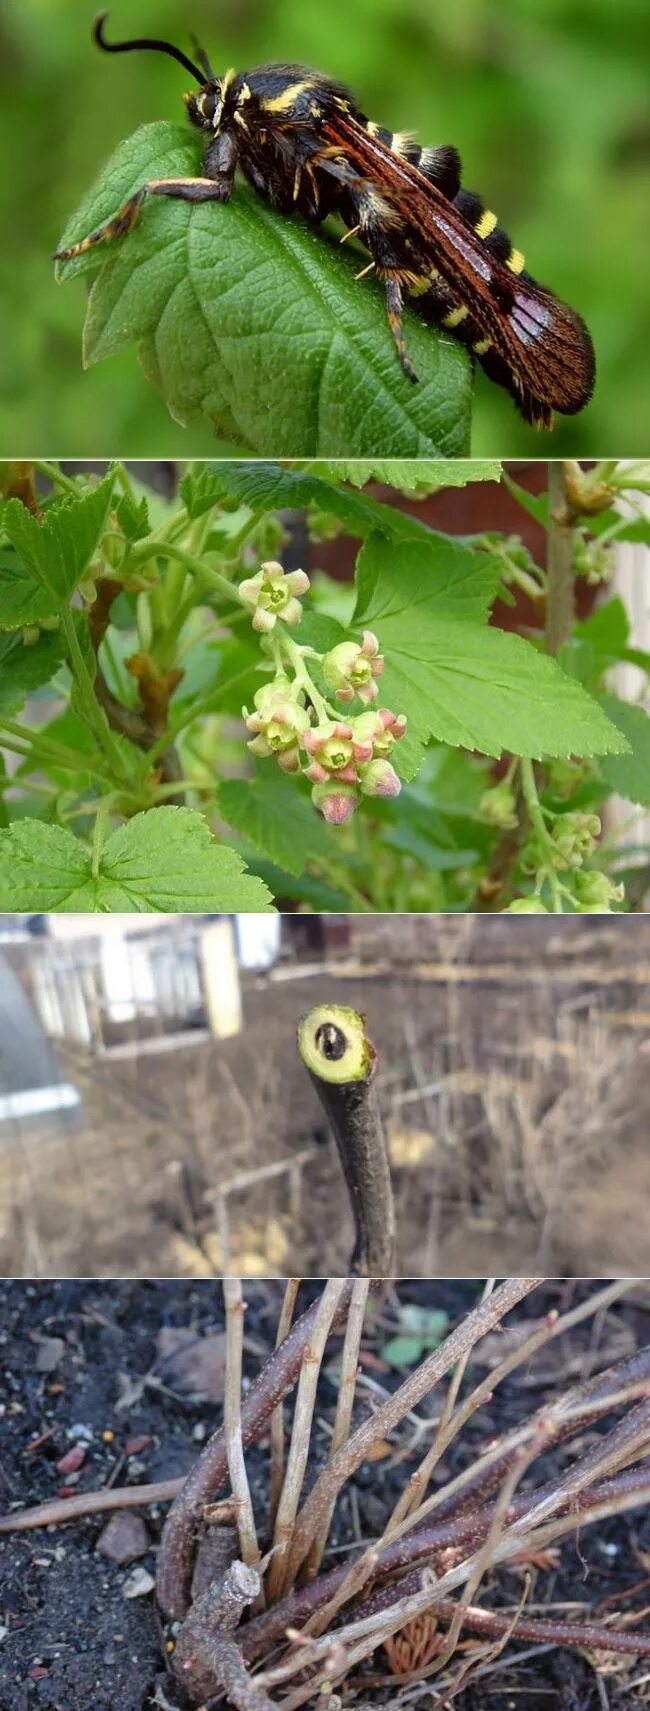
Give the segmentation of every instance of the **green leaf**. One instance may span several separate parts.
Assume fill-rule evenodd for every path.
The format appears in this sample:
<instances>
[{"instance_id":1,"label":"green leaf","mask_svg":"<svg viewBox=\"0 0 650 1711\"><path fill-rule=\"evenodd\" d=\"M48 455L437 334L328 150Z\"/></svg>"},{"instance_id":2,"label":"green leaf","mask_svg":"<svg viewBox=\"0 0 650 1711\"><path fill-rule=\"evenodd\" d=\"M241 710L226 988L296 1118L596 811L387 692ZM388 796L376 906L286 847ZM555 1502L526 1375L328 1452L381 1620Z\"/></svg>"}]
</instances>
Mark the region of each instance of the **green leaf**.
<instances>
[{"instance_id":1,"label":"green leaf","mask_svg":"<svg viewBox=\"0 0 650 1711\"><path fill-rule=\"evenodd\" d=\"M630 801L648 807L650 803L650 717L641 706L623 701L614 695L609 694L601 697L601 704L609 718L628 741L631 752L617 756L607 756L602 763L602 772L611 789Z\"/></svg>"},{"instance_id":2,"label":"green leaf","mask_svg":"<svg viewBox=\"0 0 650 1711\"><path fill-rule=\"evenodd\" d=\"M15 552L7 550L0 552L0 630L13 631L21 629L25 626L37 625L55 616L57 611L57 604L53 595L21 560Z\"/></svg>"},{"instance_id":3,"label":"green leaf","mask_svg":"<svg viewBox=\"0 0 650 1711\"><path fill-rule=\"evenodd\" d=\"M626 739L604 715L598 703L554 662L520 637L477 622L485 611L494 567L458 543L434 541L425 549L403 545L399 548L399 578L395 573L393 548L379 537L370 537L359 557L359 603L354 623L372 627L387 661L382 682L382 703L409 718L407 734L394 751L395 767L406 780L416 776L424 747L431 737L499 758L504 751L533 758L626 752Z\"/></svg>"},{"instance_id":4,"label":"green leaf","mask_svg":"<svg viewBox=\"0 0 650 1711\"><path fill-rule=\"evenodd\" d=\"M169 806L139 814L108 837L102 851L97 873L93 874L90 850L67 830L35 821L23 821L0 833L0 911L15 912L267 912L272 906L266 885L245 872L240 856L217 843L200 813Z\"/></svg>"},{"instance_id":5,"label":"green leaf","mask_svg":"<svg viewBox=\"0 0 650 1711\"><path fill-rule=\"evenodd\" d=\"M357 602L353 622L359 629L389 622L405 622L413 634L421 622L436 624L440 617L484 621L488 615L500 583L500 565L495 559L447 537L429 531L423 544L401 544L399 548L375 535L370 537L357 558Z\"/></svg>"},{"instance_id":6,"label":"green leaf","mask_svg":"<svg viewBox=\"0 0 650 1711\"><path fill-rule=\"evenodd\" d=\"M610 665L620 662L636 665L646 673L650 673L650 652L629 646L630 626L629 615L624 603L619 597L614 597L600 606L585 620L574 625L574 635L578 642L586 642L589 646L594 669L601 673Z\"/></svg>"},{"instance_id":7,"label":"green leaf","mask_svg":"<svg viewBox=\"0 0 650 1711\"><path fill-rule=\"evenodd\" d=\"M338 619L324 612L308 608L303 610L303 617L296 635L301 645L312 647L322 655L347 638L347 630ZM312 669L315 665L318 674L317 662L312 662Z\"/></svg>"},{"instance_id":8,"label":"green leaf","mask_svg":"<svg viewBox=\"0 0 650 1711\"><path fill-rule=\"evenodd\" d=\"M329 480L301 471L285 469L273 462L240 462L233 460L206 467L205 473L198 480L193 472L181 482L181 496L193 519L227 498L236 499L256 514L285 509L305 509L311 504L337 518L352 536L363 539L371 531L379 531L392 537L426 540L431 532L424 523L370 497L354 492Z\"/></svg>"},{"instance_id":9,"label":"green leaf","mask_svg":"<svg viewBox=\"0 0 650 1711\"><path fill-rule=\"evenodd\" d=\"M216 642L210 637L200 636L184 657L184 675L172 702L172 733L180 722L184 728L198 698L197 717L213 712L230 713L239 718L243 704L250 705L255 693L266 679L260 672L259 646L251 634L251 640Z\"/></svg>"},{"instance_id":10,"label":"green leaf","mask_svg":"<svg viewBox=\"0 0 650 1711\"><path fill-rule=\"evenodd\" d=\"M65 657L65 646L60 632L41 633L35 645L25 646L20 635L8 634L0 635L0 715L9 717L22 708L27 698L49 683Z\"/></svg>"},{"instance_id":11,"label":"green leaf","mask_svg":"<svg viewBox=\"0 0 650 1711\"><path fill-rule=\"evenodd\" d=\"M0 523L36 583L46 590L50 601L48 616L68 601L94 554L105 525L114 477L113 471L95 487L80 496L69 496L51 501L40 523L17 498L5 501L0 508Z\"/></svg>"},{"instance_id":12,"label":"green leaf","mask_svg":"<svg viewBox=\"0 0 650 1711\"><path fill-rule=\"evenodd\" d=\"M353 912L356 906L348 894L307 873L303 873L298 879L264 859L254 860L252 856L248 864L252 872L259 876L270 889L275 899L290 901L292 905L303 902L316 912L339 913Z\"/></svg>"},{"instance_id":13,"label":"green leaf","mask_svg":"<svg viewBox=\"0 0 650 1711\"><path fill-rule=\"evenodd\" d=\"M443 488L460 487L480 481L499 481L501 477L501 463L493 460L455 460L451 462L423 458L418 460L404 459L357 459L315 463L309 473L333 480L344 480L356 488L362 488L371 481L386 485L408 496L419 498L429 495Z\"/></svg>"},{"instance_id":14,"label":"green leaf","mask_svg":"<svg viewBox=\"0 0 650 1711\"><path fill-rule=\"evenodd\" d=\"M580 640L588 641L598 662L604 665L623 658L628 644L630 632L630 620L625 604L619 597L614 597L596 607L592 614L585 620L577 622L574 626L574 635Z\"/></svg>"},{"instance_id":15,"label":"green leaf","mask_svg":"<svg viewBox=\"0 0 650 1711\"><path fill-rule=\"evenodd\" d=\"M517 500L523 510L544 528L548 528L548 517L549 505L547 492L537 495L531 493L518 484L504 470L503 477L504 483L513 497Z\"/></svg>"},{"instance_id":16,"label":"green leaf","mask_svg":"<svg viewBox=\"0 0 650 1711\"><path fill-rule=\"evenodd\" d=\"M480 857L477 849L454 849L437 847L434 838L429 836L418 827L408 823L402 823L398 815L394 827L385 834L383 841L385 847L389 847L406 854L424 865L427 870L438 872L454 872L474 866Z\"/></svg>"},{"instance_id":17,"label":"green leaf","mask_svg":"<svg viewBox=\"0 0 650 1711\"><path fill-rule=\"evenodd\" d=\"M262 456L336 457L338 453L398 457L459 457L469 450L472 381L468 355L459 342L424 324L411 309L405 317L405 333L420 384L414 385L401 371L387 321L381 283L355 280L359 262L332 237L276 212L240 181L229 204L194 204L155 197L145 204L136 227L125 239L58 267L59 277L99 270L90 293L84 341L85 362L92 364L136 342L148 377L161 388L172 417L185 424L208 421L212 429ZM112 216L149 177L197 175L202 149L191 133L172 123L149 124L120 146L62 236L59 247L66 247Z\"/></svg>"},{"instance_id":18,"label":"green leaf","mask_svg":"<svg viewBox=\"0 0 650 1711\"><path fill-rule=\"evenodd\" d=\"M299 877L310 861L319 858L326 861L335 853L332 837L306 795L301 792L296 779L285 775L273 760L260 764L254 782L239 780L226 781L218 788L218 808L228 824L275 865Z\"/></svg>"}]
</instances>

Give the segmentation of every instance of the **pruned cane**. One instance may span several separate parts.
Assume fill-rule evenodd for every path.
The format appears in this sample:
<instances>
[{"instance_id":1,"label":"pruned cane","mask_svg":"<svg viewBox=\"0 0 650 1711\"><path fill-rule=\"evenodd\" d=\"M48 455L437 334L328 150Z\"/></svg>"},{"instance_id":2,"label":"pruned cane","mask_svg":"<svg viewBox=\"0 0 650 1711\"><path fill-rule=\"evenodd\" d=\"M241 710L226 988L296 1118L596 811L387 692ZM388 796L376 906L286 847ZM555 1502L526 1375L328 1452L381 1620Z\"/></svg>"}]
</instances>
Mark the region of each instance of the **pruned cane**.
<instances>
[{"instance_id":1,"label":"pruned cane","mask_svg":"<svg viewBox=\"0 0 650 1711\"><path fill-rule=\"evenodd\" d=\"M350 1267L358 1274L375 1277L390 1275L395 1255L394 1207L386 1143L380 1113L375 1080L377 1053L366 1032L365 1018L353 1009L335 1005L319 1005L301 1020L298 1030L298 1051L317 1091L332 1130L344 1172L354 1218L356 1238Z\"/></svg>"}]
</instances>

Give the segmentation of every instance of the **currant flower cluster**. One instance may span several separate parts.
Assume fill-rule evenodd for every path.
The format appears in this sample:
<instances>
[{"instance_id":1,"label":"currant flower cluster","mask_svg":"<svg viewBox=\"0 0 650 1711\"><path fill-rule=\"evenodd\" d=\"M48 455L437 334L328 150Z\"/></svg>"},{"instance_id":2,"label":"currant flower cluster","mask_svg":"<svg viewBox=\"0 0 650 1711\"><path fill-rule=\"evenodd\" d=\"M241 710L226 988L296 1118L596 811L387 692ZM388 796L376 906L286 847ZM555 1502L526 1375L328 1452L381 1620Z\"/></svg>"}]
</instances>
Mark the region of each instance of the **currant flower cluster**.
<instances>
[{"instance_id":1,"label":"currant flower cluster","mask_svg":"<svg viewBox=\"0 0 650 1711\"><path fill-rule=\"evenodd\" d=\"M239 584L239 598L252 614L252 627L263 635L263 648L270 653L275 670L272 679L255 693L253 710L241 709L250 735L248 749L259 758L275 757L283 772L302 773L311 781L313 804L329 824L342 825L351 817L363 796L395 797L402 786L390 759L394 745L406 732L406 718L386 708L377 708L378 682L385 668L377 637L367 629L360 643L344 641L322 655L311 647L300 647L292 638L276 631L279 621L291 629L299 624L303 613L299 597L309 589L309 579L303 571L285 572L279 563L263 563L257 573ZM315 686L307 663L318 660L326 687L337 701L348 704L358 699L365 711L341 717Z\"/></svg>"},{"instance_id":2,"label":"currant flower cluster","mask_svg":"<svg viewBox=\"0 0 650 1711\"><path fill-rule=\"evenodd\" d=\"M613 905L624 900L624 888L601 871L585 868L584 863L594 857L601 831L601 821L597 814L581 811L572 811L555 816L542 844L534 834L522 851L522 868L539 880L546 874L557 894L568 902L576 913L610 913ZM547 912L538 895L509 906L516 912Z\"/></svg>"}]
</instances>

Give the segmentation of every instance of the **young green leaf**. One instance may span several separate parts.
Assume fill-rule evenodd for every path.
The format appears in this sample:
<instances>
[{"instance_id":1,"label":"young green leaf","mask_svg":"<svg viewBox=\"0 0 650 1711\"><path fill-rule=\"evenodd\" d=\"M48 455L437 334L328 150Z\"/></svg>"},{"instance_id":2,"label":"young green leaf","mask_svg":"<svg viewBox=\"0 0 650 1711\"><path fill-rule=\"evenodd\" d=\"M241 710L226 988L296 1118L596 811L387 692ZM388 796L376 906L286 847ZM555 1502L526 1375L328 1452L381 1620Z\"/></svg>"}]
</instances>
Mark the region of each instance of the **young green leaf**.
<instances>
[{"instance_id":1,"label":"young green leaf","mask_svg":"<svg viewBox=\"0 0 650 1711\"><path fill-rule=\"evenodd\" d=\"M359 603L354 623L374 629L387 662L382 680L382 702L408 718L408 732L395 751L394 764L404 779L414 778L421 760L423 747L431 737L498 758L504 752L533 757L627 753L626 739L587 692L552 660L520 637L480 623L486 614L492 565L460 544L433 538L427 548L401 546L399 581L390 573L391 545L375 535L364 545L359 558Z\"/></svg>"},{"instance_id":2,"label":"young green leaf","mask_svg":"<svg viewBox=\"0 0 650 1711\"><path fill-rule=\"evenodd\" d=\"M63 639L59 632L43 632L32 646L25 645L21 635L0 634L0 716L9 717L22 708L27 698L50 682L63 660L65 652Z\"/></svg>"},{"instance_id":3,"label":"young green leaf","mask_svg":"<svg viewBox=\"0 0 650 1711\"><path fill-rule=\"evenodd\" d=\"M246 873L240 856L217 843L201 815L188 809L168 806L135 816L107 838L95 873L90 849L67 830L32 820L19 822L0 832L0 909L7 912L269 912L273 908L267 887L257 878Z\"/></svg>"},{"instance_id":4,"label":"young green leaf","mask_svg":"<svg viewBox=\"0 0 650 1711\"><path fill-rule=\"evenodd\" d=\"M105 526L114 478L112 471L96 486L78 497L74 495L54 500L48 506L42 521L38 521L17 498L8 499L0 508L0 523L34 580L46 592L50 605L46 617L68 601L94 554Z\"/></svg>"},{"instance_id":5,"label":"young green leaf","mask_svg":"<svg viewBox=\"0 0 650 1711\"><path fill-rule=\"evenodd\" d=\"M338 453L395 457L459 457L470 449L471 367L462 345L407 312L404 330L420 384L414 385L401 371L387 323L381 283L354 280L359 262L325 232L316 234L303 222L277 213L239 181L229 204L194 204L151 197L133 231L122 241L59 266L59 277L90 271L98 273L90 294L84 341L85 363L94 363L134 343L140 345L144 369L162 391L171 414L181 423L202 422L260 455L337 457ZM160 121L143 127L118 149L61 238L64 249L110 217L150 177L197 175L201 160L200 142L179 126Z\"/></svg>"},{"instance_id":6,"label":"young green leaf","mask_svg":"<svg viewBox=\"0 0 650 1711\"><path fill-rule=\"evenodd\" d=\"M218 791L219 809L228 825L271 862L297 876L301 875L311 859L316 858L327 861L335 852L335 846L323 820L316 815L308 797L299 790L295 779L288 777L272 762L259 766L255 781L234 780L223 782Z\"/></svg>"},{"instance_id":7,"label":"young green leaf","mask_svg":"<svg viewBox=\"0 0 650 1711\"><path fill-rule=\"evenodd\" d=\"M382 1347L382 1357L389 1366L400 1369L412 1366L420 1359L423 1353L422 1339L416 1335L404 1335L390 1337Z\"/></svg>"}]
</instances>

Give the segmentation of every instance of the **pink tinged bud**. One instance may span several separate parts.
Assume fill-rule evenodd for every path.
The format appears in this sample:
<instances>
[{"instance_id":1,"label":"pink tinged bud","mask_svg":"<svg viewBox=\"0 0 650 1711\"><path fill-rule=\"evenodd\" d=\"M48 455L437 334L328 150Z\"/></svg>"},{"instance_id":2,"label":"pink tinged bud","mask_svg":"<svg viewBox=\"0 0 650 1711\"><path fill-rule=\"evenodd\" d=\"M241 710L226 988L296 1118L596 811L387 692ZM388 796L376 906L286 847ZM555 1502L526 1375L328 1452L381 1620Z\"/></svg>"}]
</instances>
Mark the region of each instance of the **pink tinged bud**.
<instances>
[{"instance_id":1,"label":"pink tinged bud","mask_svg":"<svg viewBox=\"0 0 650 1711\"><path fill-rule=\"evenodd\" d=\"M342 825L352 817L358 802L358 793L353 785L340 785L329 780L327 783L316 783L311 795L314 805L328 823L334 825Z\"/></svg>"},{"instance_id":2,"label":"pink tinged bud","mask_svg":"<svg viewBox=\"0 0 650 1711\"><path fill-rule=\"evenodd\" d=\"M282 770L286 773L295 773L300 770L301 762L300 751L298 745L294 744L290 749L277 752L276 758Z\"/></svg>"},{"instance_id":3,"label":"pink tinged bud","mask_svg":"<svg viewBox=\"0 0 650 1711\"><path fill-rule=\"evenodd\" d=\"M346 763L336 767L324 765L316 758L306 770L306 775L312 782L316 783L334 779L340 782L355 784L357 780L357 767L355 761L351 760Z\"/></svg>"},{"instance_id":4,"label":"pink tinged bud","mask_svg":"<svg viewBox=\"0 0 650 1711\"><path fill-rule=\"evenodd\" d=\"M353 740L353 752L356 763L362 763L368 762L372 759L373 753L373 740L365 741Z\"/></svg>"},{"instance_id":5,"label":"pink tinged bud","mask_svg":"<svg viewBox=\"0 0 650 1711\"><path fill-rule=\"evenodd\" d=\"M377 716L381 722L384 730L389 731L396 741L404 735L407 727L407 720L405 715L397 715L390 710L385 708L378 710Z\"/></svg>"},{"instance_id":6,"label":"pink tinged bud","mask_svg":"<svg viewBox=\"0 0 650 1711\"><path fill-rule=\"evenodd\" d=\"M368 796L395 797L401 792L401 782L395 770L387 760L381 759L376 759L359 769L359 781L362 794Z\"/></svg>"}]
</instances>

